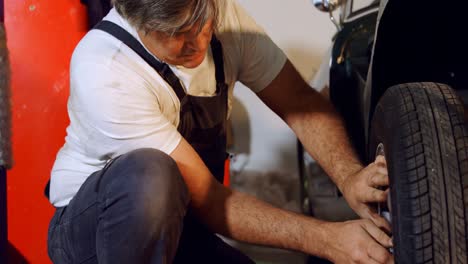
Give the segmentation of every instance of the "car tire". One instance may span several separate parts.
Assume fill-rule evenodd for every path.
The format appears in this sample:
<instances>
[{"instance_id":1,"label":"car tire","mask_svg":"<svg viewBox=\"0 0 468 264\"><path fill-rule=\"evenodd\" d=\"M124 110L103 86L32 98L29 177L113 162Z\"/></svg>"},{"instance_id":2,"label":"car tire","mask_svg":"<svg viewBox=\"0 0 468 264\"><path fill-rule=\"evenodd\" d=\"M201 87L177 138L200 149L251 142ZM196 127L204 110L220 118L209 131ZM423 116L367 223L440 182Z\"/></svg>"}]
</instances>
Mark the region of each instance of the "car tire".
<instances>
[{"instance_id":1,"label":"car tire","mask_svg":"<svg viewBox=\"0 0 468 264\"><path fill-rule=\"evenodd\" d=\"M378 148L382 149L386 159L390 182L390 210L394 246L393 251L396 263L468 263L467 255L468 173L468 132L464 123L463 106L454 91L448 85L433 83L408 83L394 86L388 89L378 102L372 120L369 141L369 161L374 161Z\"/></svg>"}]
</instances>

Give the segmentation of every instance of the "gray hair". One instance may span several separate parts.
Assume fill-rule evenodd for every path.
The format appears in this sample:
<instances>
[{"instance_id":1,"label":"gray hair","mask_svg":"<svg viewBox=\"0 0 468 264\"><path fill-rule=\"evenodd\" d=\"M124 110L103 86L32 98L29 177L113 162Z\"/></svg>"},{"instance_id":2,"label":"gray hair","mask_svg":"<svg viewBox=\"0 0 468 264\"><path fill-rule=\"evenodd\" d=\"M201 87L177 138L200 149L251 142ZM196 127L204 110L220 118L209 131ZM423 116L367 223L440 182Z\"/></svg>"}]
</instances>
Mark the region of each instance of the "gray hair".
<instances>
[{"instance_id":1,"label":"gray hair","mask_svg":"<svg viewBox=\"0 0 468 264\"><path fill-rule=\"evenodd\" d=\"M195 23L199 22L198 32L202 28L209 19L213 19L213 23L215 30L219 22L221 0L111 0L114 6L121 16L127 19L132 26L147 33L151 31L157 31L167 33L171 35L181 30L182 28L194 25Z\"/></svg>"}]
</instances>

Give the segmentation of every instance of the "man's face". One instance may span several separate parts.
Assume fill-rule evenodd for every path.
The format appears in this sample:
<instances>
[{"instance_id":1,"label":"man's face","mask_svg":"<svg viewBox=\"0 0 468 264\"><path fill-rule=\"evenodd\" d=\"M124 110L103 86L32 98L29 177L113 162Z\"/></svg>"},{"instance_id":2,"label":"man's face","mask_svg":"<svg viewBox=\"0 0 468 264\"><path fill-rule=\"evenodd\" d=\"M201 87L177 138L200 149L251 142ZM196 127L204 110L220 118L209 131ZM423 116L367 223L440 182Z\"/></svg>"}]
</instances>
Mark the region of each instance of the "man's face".
<instances>
[{"instance_id":1,"label":"man's face","mask_svg":"<svg viewBox=\"0 0 468 264\"><path fill-rule=\"evenodd\" d=\"M199 24L197 23L192 26L184 28L172 35L165 33L155 31L147 34L139 34L143 42L148 49L161 60L169 64L183 66L187 68L194 68L202 63L206 55L207 50L209 46L213 32L213 21L209 19L200 32L198 32Z\"/></svg>"}]
</instances>

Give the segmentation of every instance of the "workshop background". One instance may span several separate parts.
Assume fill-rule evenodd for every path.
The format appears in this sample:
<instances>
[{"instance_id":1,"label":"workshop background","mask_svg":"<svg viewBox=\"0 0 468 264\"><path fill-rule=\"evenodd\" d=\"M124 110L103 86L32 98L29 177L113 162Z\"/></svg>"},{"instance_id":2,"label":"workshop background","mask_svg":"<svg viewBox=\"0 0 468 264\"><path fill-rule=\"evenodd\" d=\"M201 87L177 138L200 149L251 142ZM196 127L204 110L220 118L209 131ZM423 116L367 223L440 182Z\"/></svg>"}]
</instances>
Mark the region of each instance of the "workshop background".
<instances>
[{"instance_id":1,"label":"workshop background","mask_svg":"<svg viewBox=\"0 0 468 264\"><path fill-rule=\"evenodd\" d=\"M66 101L68 94L68 72L69 60L74 47L87 30L86 9L78 0L5 0L5 23L11 68L12 109L14 166L8 173L8 236L11 263L50 263L47 256L46 243L47 226L54 210L42 193L58 149L62 146L68 121L66 113ZM235 188L254 194L267 201L290 210L299 211L299 186L296 150L296 138L290 129L272 113L246 88L239 84L235 88L235 101L232 117L233 144L230 149L234 156L232 162L232 183ZM285 52L304 78L311 82L331 41L335 29L327 14L318 12L309 0L238 0ZM260 263L303 263L305 258L302 254L236 244Z\"/></svg>"}]
</instances>

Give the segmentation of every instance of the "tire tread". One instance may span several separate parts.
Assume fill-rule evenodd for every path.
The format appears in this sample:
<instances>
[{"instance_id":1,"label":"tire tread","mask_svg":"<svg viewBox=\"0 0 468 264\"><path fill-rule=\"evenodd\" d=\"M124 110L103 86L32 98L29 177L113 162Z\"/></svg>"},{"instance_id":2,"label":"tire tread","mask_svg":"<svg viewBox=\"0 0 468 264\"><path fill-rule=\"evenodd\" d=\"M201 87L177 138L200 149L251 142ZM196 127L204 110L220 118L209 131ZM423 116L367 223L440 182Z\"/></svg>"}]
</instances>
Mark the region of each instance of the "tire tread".
<instances>
[{"instance_id":1,"label":"tire tread","mask_svg":"<svg viewBox=\"0 0 468 264\"><path fill-rule=\"evenodd\" d=\"M398 141L395 161L400 166L398 172L399 176L392 188L399 188L401 194L397 196L399 219L399 239L397 243L403 243L395 252L401 263L462 263L467 264L467 246L468 242L467 233L468 220L466 216L468 196L468 136L463 117L463 107L457 96L449 86L443 84L429 83L409 83L394 86L388 89L377 106L374 119L392 116L396 118L395 123L398 128Z\"/></svg>"}]
</instances>

